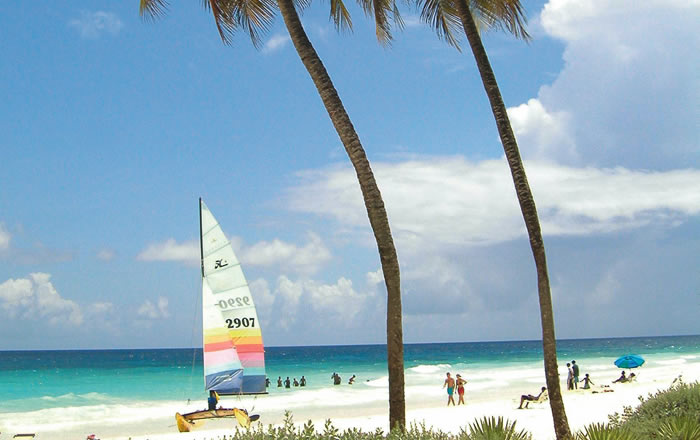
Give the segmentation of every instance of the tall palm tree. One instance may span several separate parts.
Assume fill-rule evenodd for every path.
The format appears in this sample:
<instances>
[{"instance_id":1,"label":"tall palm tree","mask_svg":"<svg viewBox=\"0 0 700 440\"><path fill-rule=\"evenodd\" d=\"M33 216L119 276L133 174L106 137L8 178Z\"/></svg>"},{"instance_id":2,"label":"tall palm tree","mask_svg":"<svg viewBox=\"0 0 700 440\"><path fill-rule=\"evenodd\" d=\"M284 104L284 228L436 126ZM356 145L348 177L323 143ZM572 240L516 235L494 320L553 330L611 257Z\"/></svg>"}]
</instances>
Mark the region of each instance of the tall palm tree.
<instances>
[{"instance_id":1,"label":"tall palm tree","mask_svg":"<svg viewBox=\"0 0 700 440\"><path fill-rule=\"evenodd\" d=\"M218 31L224 43L229 44L234 32L243 28L249 35L254 45L259 48L263 32L267 30L274 19L275 11L279 9L296 50L315 85L324 105L356 172L370 222L377 244L387 291L387 344L389 387L390 427L405 428L404 364L403 351L402 316L399 264L383 200L364 149L339 96L322 62L307 36L299 18L297 9L307 6L312 0L205 0L204 4L213 14ZM391 18L401 28L402 22L393 0L358 0L365 12L375 18L377 39L384 44L391 39ZM338 28L351 29L352 24L349 13L341 0L330 0L331 16ZM166 0L140 0L140 12L142 16L153 18L164 12L168 6Z\"/></svg>"},{"instance_id":2,"label":"tall palm tree","mask_svg":"<svg viewBox=\"0 0 700 440\"><path fill-rule=\"evenodd\" d=\"M530 38L524 27L526 21L520 0L418 0L422 9L421 18L435 28L439 36L459 49L457 31L463 31L467 38L476 62L496 123L499 134L511 172L522 214L525 222L534 259L537 273L546 382L549 390L550 404L556 436L560 440L572 438L561 394L556 353L556 342L551 293L544 245L536 207L521 158L519 150L496 79L480 37L478 26L497 26L525 40Z\"/></svg>"}]
</instances>

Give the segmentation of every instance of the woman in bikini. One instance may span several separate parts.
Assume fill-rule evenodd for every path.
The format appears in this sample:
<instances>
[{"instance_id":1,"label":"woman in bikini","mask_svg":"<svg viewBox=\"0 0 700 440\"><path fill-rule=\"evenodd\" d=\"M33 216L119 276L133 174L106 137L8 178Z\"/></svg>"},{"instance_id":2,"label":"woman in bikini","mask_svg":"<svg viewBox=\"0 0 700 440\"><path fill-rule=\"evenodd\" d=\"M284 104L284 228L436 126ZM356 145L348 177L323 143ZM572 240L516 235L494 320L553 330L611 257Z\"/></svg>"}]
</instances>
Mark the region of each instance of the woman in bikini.
<instances>
[{"instance_id":1,"label":"woman in bikini","mask_svg":"<svg viewBox=\"0 0 700 440\"><path fill-rule=\"evenodd\" d=\"M466 380L462 379L460 374L456 374L456 383L458 395L459 396L457 405L464 404L465 404L464 399L464 392L465 394L464 386L467 382Z\"/></svg>"}]
</instances>

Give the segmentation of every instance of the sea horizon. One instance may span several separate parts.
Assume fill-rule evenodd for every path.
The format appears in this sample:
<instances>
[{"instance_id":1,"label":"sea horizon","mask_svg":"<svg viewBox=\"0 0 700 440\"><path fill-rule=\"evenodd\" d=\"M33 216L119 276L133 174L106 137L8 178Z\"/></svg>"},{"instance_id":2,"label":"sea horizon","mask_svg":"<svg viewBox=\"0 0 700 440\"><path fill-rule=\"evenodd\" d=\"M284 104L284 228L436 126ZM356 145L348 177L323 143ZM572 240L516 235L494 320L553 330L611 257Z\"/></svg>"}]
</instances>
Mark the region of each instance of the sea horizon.
<instances>
[{"instance_id":1,"label":"sea horizon","mask_svg":"<svg viewBox=\"0 0 700 440\"><path fill-rule=\"evenodd\" d=\"M61 351L76 351L143 350L178 350L199 349L203 346L190 346L154 347L126 347L104 348L95 347L89 348L38 348L0 349L0 353L7 352L42 351L42 352ZM556 338L556 342L579 341L589 341L615 339L671 338L678 337L700 337L700 333L695 334L677 334L655 335L627 336L590 337L574 338ZM541 339L494 339L492 340L446 341L422 342L404 342L403 345L452 344L450 343L464 344L522 342L541 342ZM344 344L319 344L297 345L265 345L265 348L308 348L315 347L319 348L328 347L347 347L370 346L386 346L386 343L346 343Z\"/></svg>"}]
</instances>

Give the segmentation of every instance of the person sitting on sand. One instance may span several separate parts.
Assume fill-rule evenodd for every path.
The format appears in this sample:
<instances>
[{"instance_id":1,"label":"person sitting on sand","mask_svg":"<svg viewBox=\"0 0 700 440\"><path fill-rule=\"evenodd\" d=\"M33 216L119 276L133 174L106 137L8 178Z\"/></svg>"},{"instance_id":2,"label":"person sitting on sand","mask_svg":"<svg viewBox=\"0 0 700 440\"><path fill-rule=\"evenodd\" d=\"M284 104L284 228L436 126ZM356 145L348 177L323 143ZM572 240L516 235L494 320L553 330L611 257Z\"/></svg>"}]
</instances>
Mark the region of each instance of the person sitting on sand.
<instances>
[{"instance_id":1,"label":"person sitting on sand","mask_svg":"<svg viewBox=\"0 0 700 440\"><path fill-rule=\"evenodd\" d=\"M548 396L547 395L547 389L546 387L542 387L540 393L536 396L535 396L531 394L525 395L521 395L521 399L519 408L517 409L523 409L522 405L525 401L525 408L528 408L529 403L532 401L540 401L541 397L543 399Z\"/></svg>"},{"instance_id":2,"label":"person sitting on sand","mask_svg":"<svg viewBox=\"0 0 700 440\"><path fill-rule=\"evenodd\" d=\"M583 384L583 389L590 389L590 385L594 385L594 384L590 378L588 372L582 380Z\"/></svg>"},{"instance_id":3,"label":"person sitting on sand","mask_svg":"<svg viewBox=\"0 0 700 440\"><path fill-rule=\"evenodd\" d=\"M627 378L624 370L623 370L620 377L616 380L615 380L611 383L619 383L617 382L623 383L627 381Z\"/></svg>"},{"instance_id":4,"label":"person sitting on sand","mask_svg":"<svg viewBox=\"0 0 700 440\"><path fill-rule=\"evenodd\" d=\"M210 390L210 392L209 396L207 400L208 404L208 410L216 410L216 406L218 402L218 397L217 393L213 390Z\"/></svg>"},{"instance_id":5,"label":"person sitting on sand","mask_svg":"<svg viewBox=\"0 0 700 440\"><path fill-rule=\"evenodd\" d=\"M631 373L627 379L624 383L631 383L636 380L636 375L635 373Z\"/></svg>"}]
</instances>

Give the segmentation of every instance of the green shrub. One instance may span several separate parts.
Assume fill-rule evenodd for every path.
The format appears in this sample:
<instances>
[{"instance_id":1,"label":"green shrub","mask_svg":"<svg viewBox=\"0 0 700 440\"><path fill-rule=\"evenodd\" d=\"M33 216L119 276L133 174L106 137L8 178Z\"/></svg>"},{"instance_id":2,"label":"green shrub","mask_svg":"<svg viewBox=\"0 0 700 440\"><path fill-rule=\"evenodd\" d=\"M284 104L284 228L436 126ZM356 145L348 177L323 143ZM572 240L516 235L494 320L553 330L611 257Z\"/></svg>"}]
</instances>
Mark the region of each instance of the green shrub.
<instances>
[{"instance_id":1,"label":"green shrub","mask_svg":"<svg viewBox=\"0 0 700 440\"><path fill-rule=\"evenodd\" d=\"M614 413L609 418L611 428L624 429L638 439L662 439L659 429L665 423L677 418L682 418L686 417L694 420L696 424L700 422L700 383L696 382L691 384L684 383L680 375L668 390L660 391L654 394L649 394L647 398L639 397L640 405L635 408L625 406L622 414ZM674 439L677 437L668 437Z\"/></svg>"},{"instance_id":2,"label":"green shrub","mask_svg":"<svg viewBox=\"0 0 700 440\"><path fill-rule=\"evenodd\" d=\"M666 440L696 440L700 439L700 423L698 420L698 416L693 417L687 416L673 417L661 424L659 428L659 438Z\"/></svg>"},{"instance_id":3,"label":"green shrub","mask_svg":"<svg viewBox=\"0 0 700 440\"><path fill-rule=\"evenodd\" d=\"M585 427L583 431L576 434L576 440L639 440L623 428L615 428L601 424L596 423Z\"/></svg>"},{"instance_id":4,"label":"green shrub","mask_svg":"<svg viewBox=\"0 0 700 440\"><path fill-rule=\"evenodd\" d=\"M532 435L524 430L520 431L516 431L516 421L503 420L503 417L484 417L469 425L469 432L461 431L459 437L465 440L532 440Z\"/></svg>"}]
</instances>

